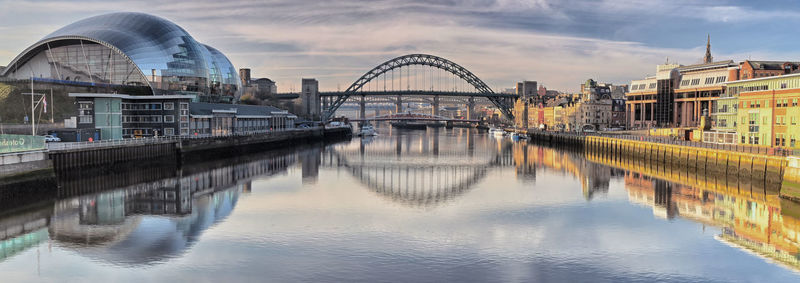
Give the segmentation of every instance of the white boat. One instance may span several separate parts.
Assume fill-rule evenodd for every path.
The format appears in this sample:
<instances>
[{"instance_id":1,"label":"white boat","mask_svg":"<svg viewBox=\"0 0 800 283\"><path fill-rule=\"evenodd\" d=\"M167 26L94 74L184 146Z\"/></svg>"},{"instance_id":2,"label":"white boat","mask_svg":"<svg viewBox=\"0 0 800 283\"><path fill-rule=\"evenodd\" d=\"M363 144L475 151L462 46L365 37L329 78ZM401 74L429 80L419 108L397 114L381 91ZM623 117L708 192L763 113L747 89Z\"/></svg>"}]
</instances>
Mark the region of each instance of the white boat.
<instances>
[{"instance_id":1,"label":"white boat","mask_svg":"<svg viewBox=\"0 0 800 283\"><path fill-rule=\"evenodd\" d=\"M376 136L377 134L374 128L374 126L367 122L367 123L361 125L358 135L363 137L366 136Z\"/></svg>"},{"instance_id":2,"label":"white boat","mask_svg":"<svg viewBox=\"0 0 800 283\"><path fill-rule=\"evenodd\" d=\"M501 137L506 135L506 134L505 130L500 128L495 128L493 127L489 129L489 133L494 135L495 136L499 136Z\"/></svg>"}]
</instances>

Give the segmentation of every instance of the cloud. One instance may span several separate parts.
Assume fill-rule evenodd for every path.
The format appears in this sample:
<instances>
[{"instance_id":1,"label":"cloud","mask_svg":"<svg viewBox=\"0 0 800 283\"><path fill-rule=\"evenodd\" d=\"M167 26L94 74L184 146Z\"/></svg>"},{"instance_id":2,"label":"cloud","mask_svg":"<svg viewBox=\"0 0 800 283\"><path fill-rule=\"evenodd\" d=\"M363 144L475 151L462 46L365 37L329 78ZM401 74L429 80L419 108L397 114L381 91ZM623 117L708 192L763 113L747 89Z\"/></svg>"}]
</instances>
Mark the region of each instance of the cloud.
<instances>
[{"instance_id":1,"label":"cloud","mask_svg":"<svg viewBox=\"0 0 800 283\"><path fill-rule=\"evenodd\" d=\"M229 56L237 67L251 67L255 76L275 78L281 91L287 90L302 77L319 77L322 89L331 90L350 83L371 68L391 58L409 53L428 53L448 58L470 69L495 89L504 89L523 79L537 80L550 88L576 91L581 81L590 78L621 84L654 72L655 65L669 58L685 64L695 63L702 57L705 35L710 32L715 40L713 52L716 58L745 59L749 55L763 54L783 58L798 55L791 43L773 40L758 26L769 23L774 33L789 32L797 23L795 10L777 6L749 7L750 3L726 0L696 1L607 0L601 1L577 0L442 0L313 1L309 0L281 1L174 1L165 3L149 0L117 2L113 5L103 5L99 2L80 3L61 1L0 1L3 7L10 7L0 12L0 27L4 27L0 45L0 62L8 62L20 51L46 34L75 20L112 11L137 11L151 13L169 19L182 26L200 41L216 47ZM735 39L746 35L748 44ZM752 42L770 43L766 47ZM776 16L784 26L777 26ZM38 19L48 18L45 25Z\"/></svg>"},{"instance_id":2,"label":"cloud","mask_svg":"<svg viewBox=\"0 0 800 283\"><path fill-rule=\"evenodd\" d=\"M793 11L778 10L764 11L736 6L717 6L703 9L700 13L691 13L691 15L695 15L713 22L742 22L765 21L776 21L800 17L800 13Z\"/></svg>"}]
</instances>

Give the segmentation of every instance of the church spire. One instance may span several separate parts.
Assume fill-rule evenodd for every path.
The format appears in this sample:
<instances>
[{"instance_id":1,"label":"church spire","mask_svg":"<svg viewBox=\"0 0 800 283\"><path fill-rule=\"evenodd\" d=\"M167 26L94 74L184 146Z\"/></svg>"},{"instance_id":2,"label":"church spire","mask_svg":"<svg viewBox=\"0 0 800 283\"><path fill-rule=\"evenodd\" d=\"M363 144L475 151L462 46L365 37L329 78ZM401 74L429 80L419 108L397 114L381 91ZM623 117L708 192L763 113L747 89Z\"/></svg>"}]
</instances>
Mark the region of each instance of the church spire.
<instances>
[{"instance_id":1,"label":"church spire","mask_svg":"<svg viewBox=\"0 0 800 283\"><path fill-rule=\"evenodd\" d=\"M713 62L713 58L711 54L710 48L710 34L708 34L707 44L706 49L706 51L704 59L704 63L711 63Z\"/></svg>"}]
</instances>

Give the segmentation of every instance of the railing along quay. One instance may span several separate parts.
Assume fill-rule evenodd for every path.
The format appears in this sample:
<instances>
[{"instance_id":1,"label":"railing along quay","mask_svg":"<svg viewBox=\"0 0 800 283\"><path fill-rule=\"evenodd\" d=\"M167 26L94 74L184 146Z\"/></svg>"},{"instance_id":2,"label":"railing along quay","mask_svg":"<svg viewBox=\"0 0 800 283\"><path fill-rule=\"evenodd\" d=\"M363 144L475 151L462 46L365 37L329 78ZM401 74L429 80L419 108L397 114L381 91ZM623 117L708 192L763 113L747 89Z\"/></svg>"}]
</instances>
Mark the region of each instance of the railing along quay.
<instances>
[{"instance_id":1,"label":"railing along quay","mask_svg":"<svg viewBox=\"0 0 800 283\"><path fill-rule=\"evenodd\" d=\"M795 150L777 147L764 147L744 145L734 144L719 144L690 141L675 139L667 137L651 136L627 135L620 135L607 134L598 136L622 139L666 144L720 150L723 150L746 153L759 154L773 156L788 156L795 155Z\"/></svg>"},{"instance_id":2,"label":"railing along quay","mask_svg":"<svg viewBox=\"0 0 800 283\"><path fill-rule=\"evenodd\" d=\"M732 144L718 144L681 140L668 137L635 135L621 135L613 134L591 133L557 132L541 131L527 131L527 134L532 137L536 135L543 135L557 137L574 137L578 138L583 137L593 136L622 139L629 140L682 146L738 152L757 154L772 156L784 156L800 155L800 151L777 147L766 147Z\"/></svg>"},{"instance_id":3,"label":"railing along quay","mask_svg":"<svg viewBox=\"0 0 800 283\"><path fill-rule=\"evenodd\" d=\"M249 131L224 134L207 134L183 136L166 136L111 140L88 141L80 142L59 142L47 144L48 151L55 152L59 151L109 147L130 146L170 143L178 143L185 140L199 140L204 139L234 137L257 136L268 136L274 134L322 130L324 127L315 127L311 128L297 128L265 132L261 131ZM327 126L325 129L336 129Z\"/></svg>"}]
</instances>

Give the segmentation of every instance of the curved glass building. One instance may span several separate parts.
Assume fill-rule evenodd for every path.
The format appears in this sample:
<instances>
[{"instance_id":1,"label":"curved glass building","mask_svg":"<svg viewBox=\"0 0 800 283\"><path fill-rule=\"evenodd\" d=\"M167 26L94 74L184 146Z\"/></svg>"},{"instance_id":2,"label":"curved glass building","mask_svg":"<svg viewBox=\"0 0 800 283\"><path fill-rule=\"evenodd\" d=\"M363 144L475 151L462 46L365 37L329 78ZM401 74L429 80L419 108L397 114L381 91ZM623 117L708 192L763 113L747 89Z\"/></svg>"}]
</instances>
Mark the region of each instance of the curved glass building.
<instances>
[{"instance_id":1,"label":"curved glass building","mask_svg":"<svg viewBox=\"0 0 800 283\"><path fill-rule=\"evenodd\" d=\"M93 86L117 89L144 89L144 92L128 93L134 95L148 94L155 95L195 95L195 101L206 102L233 102L242 94L242 88L238 73L226 56L216 49L198 42L183 28L163 18L141 13L112 13L84 19L66 26L48 35L22 52L4 70L0 71L0 76L18 79L29 79L75 85Z\"/></svg>"}]
</instances>

